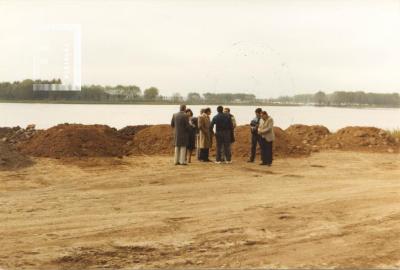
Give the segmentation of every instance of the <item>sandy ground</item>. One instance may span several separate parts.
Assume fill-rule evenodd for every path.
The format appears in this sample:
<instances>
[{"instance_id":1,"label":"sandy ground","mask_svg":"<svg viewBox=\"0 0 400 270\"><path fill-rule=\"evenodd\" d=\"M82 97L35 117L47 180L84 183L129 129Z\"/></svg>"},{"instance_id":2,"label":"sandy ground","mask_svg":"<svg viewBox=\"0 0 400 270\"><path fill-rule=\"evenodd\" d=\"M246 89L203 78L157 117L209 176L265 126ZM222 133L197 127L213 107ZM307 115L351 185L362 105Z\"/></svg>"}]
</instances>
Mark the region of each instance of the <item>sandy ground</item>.
<instances>
[{"instance_id":1,"label":"sandy ground","mask_svg":"<svg viewBox=\"0 0 400 270\"><path fill-rule=\"evenodd\" d=\"M279 159L270 168L240 161L227 165L195 163L189 166L172 166L170 157L130 157L122 159L95 159L85 162L36 159L36 166L18 171L0 172L0 268L9 269L35 268L51 269L138 268L281 267L311 268L350 267L377 268L400 267L400 155L345 152L322 152L303 159Z\"/></svg>"}]
</instances>

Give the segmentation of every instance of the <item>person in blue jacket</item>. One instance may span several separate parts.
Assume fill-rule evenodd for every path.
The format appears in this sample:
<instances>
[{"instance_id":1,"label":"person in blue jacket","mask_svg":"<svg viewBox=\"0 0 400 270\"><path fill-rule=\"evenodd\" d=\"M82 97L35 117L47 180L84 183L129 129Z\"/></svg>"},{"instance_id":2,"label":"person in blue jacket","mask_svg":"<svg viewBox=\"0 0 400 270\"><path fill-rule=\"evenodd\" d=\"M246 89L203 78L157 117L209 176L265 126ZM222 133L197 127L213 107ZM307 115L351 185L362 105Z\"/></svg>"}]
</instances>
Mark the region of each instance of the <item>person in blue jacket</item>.
<instances>
[{"instance_id":1,"label":"person in blue jacket","mask_svg":"<svg viewBox=\"0 0 400 270\"><path fill-rule=\"evenodd\" d=\"M226 158L225 163L232 163L231 158L231 145L232 139L231 137L233 128L233 124L231 118L228 114L223 113L223 106L217 106L217 114L212 118L210 129L213 130L215 125L215 132L217 147L216 159L216 163L220 164L222 161L222 157Z\"/></svg>"}]
</instances>

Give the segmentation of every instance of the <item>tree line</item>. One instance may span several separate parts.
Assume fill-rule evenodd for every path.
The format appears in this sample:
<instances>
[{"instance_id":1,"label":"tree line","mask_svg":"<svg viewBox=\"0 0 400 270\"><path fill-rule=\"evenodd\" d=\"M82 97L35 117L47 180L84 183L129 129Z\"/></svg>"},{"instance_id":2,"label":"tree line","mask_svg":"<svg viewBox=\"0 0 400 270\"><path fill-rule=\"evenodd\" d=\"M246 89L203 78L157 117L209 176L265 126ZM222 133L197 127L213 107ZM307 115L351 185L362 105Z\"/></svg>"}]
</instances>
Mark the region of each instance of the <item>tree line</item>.
<instances>
[{"instance_id":1,"label":"tree line","mask_svg":"<svg viewBox=\"0 0 400 270\"><path fill-rule=\"evenodd\" d=\"M268 99L268 102L274 103L289 104L313 105L326 106L372 106L395 107L400 107L400 97L399 93L368 93L361 91L336 91L327 95L324 91L319 91L314 94L303 94L291 96L282 96L278 98L274 99Z\"/></svg>"},{"instance_id":2,"label":"tree line","mask_svg":"<svg viewBox=\"0 0 400 270\"><path fill-rule=\"evenodd\" d=\"M81 101L115 102L144 101L153 101L163 99L156 87L152 87L148 88L143 91L137 86L133 85L102 86L100 85L85 85L81 87L81 91L52 91L35 89L34 85L61 85L61 79L45 80L34 80L27 79L27 80L11 82L0 82L0 99L5 100L40 100Z\"/></svg>"},{"instance_id":3,"label":"tree line","mask_svg":"<svg viewBox=\"0 0 400 270\"><path fill-rule=\"evenodd\" d=\"M41 101L59 101L129 103L151 102L160 103L174 103L185 102L189 104L246 104L299 105L342 106L371 106L394 107L400 107L400 98L399 93L368 93L361 91L338 91L328 94L320 90L314 94L302 94L291 96L282 96L277 98L259 99L253 94L241 93L213 93L207 92L203 94L196 92L190 92L184 97L179 93L175 93L171 96L165 96L161 95L159 89L155 87L150 87L143 90L139 87L135 85L118 85L114 86L86 85L82 86L81 91L43 91L39 89L35 89L34 85L47 84L61 85L61 79L45 80L28 80L9 82L0 82L0 100L16 101L21 100L32 101L36 100Z\"/></svg>"}]
</instances>

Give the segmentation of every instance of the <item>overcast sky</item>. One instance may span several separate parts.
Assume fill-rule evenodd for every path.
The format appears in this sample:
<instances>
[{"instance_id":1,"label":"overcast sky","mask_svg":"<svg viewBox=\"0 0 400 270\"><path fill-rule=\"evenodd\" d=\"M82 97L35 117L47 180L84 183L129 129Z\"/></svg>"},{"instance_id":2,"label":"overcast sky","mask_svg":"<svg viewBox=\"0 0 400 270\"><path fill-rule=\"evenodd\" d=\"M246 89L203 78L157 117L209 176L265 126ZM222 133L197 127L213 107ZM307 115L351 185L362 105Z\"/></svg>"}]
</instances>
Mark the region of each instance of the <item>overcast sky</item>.
<instances>
[{"instance_id":1,"label":"overcast sky","mask_svg":"<svg viewBox=\"0 0 400 270\"><path fill-rule=\"evenodd\" d=\"M205 92L244 92L253 93L260 97L272 97L314 92L320 90L331 92L337 90L359 90L379 92L400 92L400 2L379 0L345 1L294 1L133 1L30 1L0 0L0 81L10 81L31 78L35 75L34 60L38 55L35 48L40 27L51 25L81 25L82 84L134 84L143 88L157 86L162 94L169 95L178 92L185 96L190 91ZM48 76L60 77L60 67L55 65ZM47 40L49 48L61 45ZM69 48L71 54L76 52Z\"/></svg>"}]
</instances>

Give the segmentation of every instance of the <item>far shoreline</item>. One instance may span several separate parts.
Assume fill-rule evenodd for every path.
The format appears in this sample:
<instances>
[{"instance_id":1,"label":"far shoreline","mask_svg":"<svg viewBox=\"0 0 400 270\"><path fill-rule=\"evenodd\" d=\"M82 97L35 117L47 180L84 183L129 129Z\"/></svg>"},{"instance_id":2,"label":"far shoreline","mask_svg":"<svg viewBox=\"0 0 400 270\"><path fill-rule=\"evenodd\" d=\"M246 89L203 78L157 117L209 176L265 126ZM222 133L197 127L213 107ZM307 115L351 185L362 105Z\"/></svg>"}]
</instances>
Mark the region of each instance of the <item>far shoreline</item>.
<instances>
[{"instance_id":1,"label":"far shoreline","mask_svg":"<svg viewBox=\"0 0 400 270\"><path fill-rule=\"evenodd\" d=\"M183 103L189 105L193 105L197 106L204 105L219 105L222 103L198 103L182 102L150 101L127 102L103 101L89 101L67 100L0 100L0 104L44 104L77 105L178 105ZM286 103L282 104L272 103L223 103L223 105L228 106L263 106L286 107L318 107L341 108L364 109L400 109L400 106L386 106L350 105L322 105L304 104Z\"/></svg>"}]
</instances>

